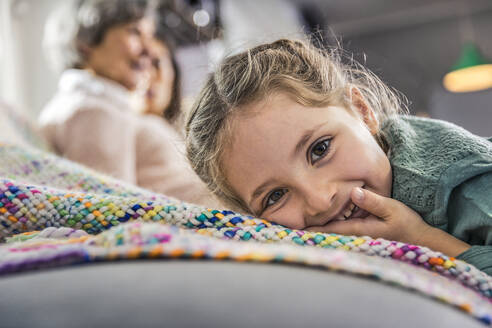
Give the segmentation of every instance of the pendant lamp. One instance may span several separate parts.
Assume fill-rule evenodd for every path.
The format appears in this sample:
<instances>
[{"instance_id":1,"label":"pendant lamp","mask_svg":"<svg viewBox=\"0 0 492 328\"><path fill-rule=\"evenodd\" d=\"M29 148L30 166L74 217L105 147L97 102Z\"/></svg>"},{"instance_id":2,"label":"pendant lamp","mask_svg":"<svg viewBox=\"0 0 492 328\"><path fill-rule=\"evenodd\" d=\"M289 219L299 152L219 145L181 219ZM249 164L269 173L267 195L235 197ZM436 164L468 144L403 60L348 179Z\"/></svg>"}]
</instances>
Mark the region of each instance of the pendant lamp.
<instances>
[{"instance_id":1,"label":"pendant lamp","mask_svg":"<svg viewBox=\"0 0 492 328\"><path fill-rule=\"evenodd\" d=\"M443 82L444 87L449 91L459 93L479 91L492 88L492 62L483 57L476 44L475 35L469 1L462 1L458 9L460 12L459 29L463 46L458 60L444 77Z\"/></svg>"},{"instance_id":2,"label":"pendant lamp","mask_svg":"<svg viewBox=\"0 0 492 328\"><path fill-rule=\"evenodd\" d=\"M451 69L451 71L444 76L443 81L444 87L451 92L470 92L484 90L492 87L492 62L485 59L480 52L477 46L473 42L468 42L463 45L461 54L458 60Z\"/></svg>"}]
</instances>

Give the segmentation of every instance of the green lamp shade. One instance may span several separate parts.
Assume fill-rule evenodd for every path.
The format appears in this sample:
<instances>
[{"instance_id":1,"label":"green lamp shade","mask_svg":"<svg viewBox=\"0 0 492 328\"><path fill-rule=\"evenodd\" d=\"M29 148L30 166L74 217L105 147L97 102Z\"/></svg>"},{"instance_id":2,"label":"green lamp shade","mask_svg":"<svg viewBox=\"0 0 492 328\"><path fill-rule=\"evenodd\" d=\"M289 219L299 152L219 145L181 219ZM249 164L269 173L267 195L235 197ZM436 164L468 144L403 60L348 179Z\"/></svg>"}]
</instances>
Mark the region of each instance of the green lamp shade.
<instances>
[{"instance_id":1,"label":"green lamp shade","mask_svg":"<svg viewBox=\"0 0 492 328\"><path fill-rule=\"evenodd\" d=\"M463 46L461 55L456 64L453 66L451 71L444 76L443 83L446 89L452 92L470 92L484 90L492 87L492 63L484 58L477 47L473 43L468 43Z\"/></svg>"}]
</instances>

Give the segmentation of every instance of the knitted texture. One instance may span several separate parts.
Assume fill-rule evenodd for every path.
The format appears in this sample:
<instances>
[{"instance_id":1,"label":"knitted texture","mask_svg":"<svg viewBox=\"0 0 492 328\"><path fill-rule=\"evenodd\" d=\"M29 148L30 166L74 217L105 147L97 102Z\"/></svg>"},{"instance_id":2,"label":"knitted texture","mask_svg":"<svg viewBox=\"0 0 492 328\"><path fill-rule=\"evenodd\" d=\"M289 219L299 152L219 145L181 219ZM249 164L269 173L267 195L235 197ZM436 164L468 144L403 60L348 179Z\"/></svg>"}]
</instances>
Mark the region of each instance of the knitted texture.
<instances>
[{"instance_id":1,"label":"knitted texture","mask_svg":"<svg viewBox=\"0 0 492 328\"><path fill-rule=\"evenodd\" d=\"M403 286L452 305L466 312L485 323L490 324L492 305L489 301L471 290L442 275L434 274L417 266L376 256L367 256L360 253L307 247L303 248L292 243L286 244L272 243L268 244L254 243L242 243L229 240L222 240L209 236L205 236L195 231L156 223L145 223L136 221L122 224L95 236L69 228L49 228L37 233L33 233L13 238L10 243L0 248L0 272L9 272L34 268L112 260L143 258L178 258L265 262L292 263L324 269L353 273L362 276L379 279L388 283ZM63 235L71 236L64 239Z\"/></svg>"},{"instance_id":2,"label":"knitted texture","mask_svg":"<svg viewBox=\"0 0 492 328\"><path fill-rule=\"evenodd\" d=\"M446 223L446 212L449 195L454 187L475 176L492 170L491 165L482 165L486 163L492 163L492 143L485 139L474 135L458 126L442 121L407 116L386 121L382 128L384 134L390 147L389 157L393 172L392 198L396 199L404 203L419 213L425 221L434 226L443 227Z\"/></svg>"},{"instance_id":3,"label":"knitted texture","mask_svg":"<svg viewBox=\"0 0 492 328\"><path fill-rule=\"evenodd\" d=\"M293 230L260 219L226 210L213 210L182 202L123 183L52 155L38 151L0 145L0 190L0 236L11 243L0 246L0 274L16 272L47 266L122 258L183 256L221 258L215 250L230 251L222 257L234 260L260 260L301 263L372 276L407 287L457 306L489 324L492 312L488 300L492 299L492 278L468 264L424 247L379 239ZM154 248L168 240L172 231L182 237L178 248ZM442 281L435 289L429 287L434 285L423 280L436 276ZM167 223L175 226L156 225L149 222ZM343 266L334 259L344 257ZM426 278L417 278L413 272L417 272ZM463 293L464 287L476 293ZM122 223L139 219L138 223ZM465 299L457 296L466 294ZM95 236L87 235L79 229ZM352 251L341 252L334 249Z\"/></svg>"}]
</instances>

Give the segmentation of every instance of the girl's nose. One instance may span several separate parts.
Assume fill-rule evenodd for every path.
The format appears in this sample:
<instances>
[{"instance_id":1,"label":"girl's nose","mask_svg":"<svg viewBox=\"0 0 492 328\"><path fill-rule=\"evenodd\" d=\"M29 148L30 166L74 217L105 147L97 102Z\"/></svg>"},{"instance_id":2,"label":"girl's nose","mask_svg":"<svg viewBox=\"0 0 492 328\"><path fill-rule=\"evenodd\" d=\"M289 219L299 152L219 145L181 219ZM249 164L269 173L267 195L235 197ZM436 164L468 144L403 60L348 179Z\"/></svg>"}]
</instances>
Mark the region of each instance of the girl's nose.
<instances>
[{"instance_id":1,"label":"girl's nose","mask_svg":"<svg viewBox=\"0 0 492 328\"><path fill-rule=\"evenodd\" d=\"M142 48L140 52L140 56L145 57L150 57L149 51L147 46L144 44L143 43Z\"/></svg>"},{"instance_id":2,"label":"girl's nose","mask_svg":"<svg viewBox=\"0 0 492 328\"><path fill-rule=\"evenodd\" d=\"M319 183L310 183L306 184L302 191L304 195L304 197L306 220L315 221L322 219L326 219L324 216L333 215L334 208L333 208L335 197L337 193L337 188L335 183L326 183L326 181L316 181ZM309 225L314 225L318 222L305 222Z\"/></svg>"}]
</instances>

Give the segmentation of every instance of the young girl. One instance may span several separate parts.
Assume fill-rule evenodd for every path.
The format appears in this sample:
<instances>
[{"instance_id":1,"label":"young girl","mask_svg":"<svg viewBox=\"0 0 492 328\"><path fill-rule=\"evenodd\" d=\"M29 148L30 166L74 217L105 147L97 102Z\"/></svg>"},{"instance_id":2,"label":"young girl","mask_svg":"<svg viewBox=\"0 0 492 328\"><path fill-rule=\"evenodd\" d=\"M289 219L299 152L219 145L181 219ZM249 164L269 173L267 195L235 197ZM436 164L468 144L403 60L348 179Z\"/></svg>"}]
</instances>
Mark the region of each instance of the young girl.
<instances>
[{"instance_id":1,"label":"young girl","mask_svg":"<svg viewBox=\"0 0 492 328\"><path fill-rule=\"evenodd\" d=\"M422 245L465 260L492 275L492 143L447 122L399 115L406 106L379 78L359 65L343 65L336 53L329 54L297 41L279 40L227 58L207 81L187 121L187 155L195 171L214 193L232 207L292 228L357 235L366 235Z\"/></svg>"}]
</instances>

